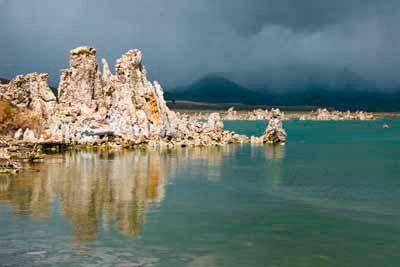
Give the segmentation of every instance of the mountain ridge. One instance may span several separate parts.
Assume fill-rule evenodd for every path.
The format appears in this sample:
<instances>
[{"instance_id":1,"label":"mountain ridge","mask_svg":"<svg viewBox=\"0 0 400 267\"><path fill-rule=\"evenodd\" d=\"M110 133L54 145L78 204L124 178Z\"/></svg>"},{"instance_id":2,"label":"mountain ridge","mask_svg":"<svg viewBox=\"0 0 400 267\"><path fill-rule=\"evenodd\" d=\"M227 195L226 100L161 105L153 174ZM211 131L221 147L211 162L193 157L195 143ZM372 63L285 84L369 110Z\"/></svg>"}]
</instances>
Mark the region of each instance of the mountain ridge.
<instances>
[{"instance_id":1,"label":"mountain ridge","mask_svg":"<svg viewBox=\"0 0 400 267\"><path fill-rule=\"evenodd\" d=\"M336 84L338 86L332 86L332 81L316 80L311 80L307 83L299 88L292 88L280 92L276 90L266 89L251 90L217 74L209 74L190 84L164 93L167 100L184 100L213 103L238 103L251 105L286 106L312 106L329 107L344 110L348 109L353 110L361 109L371 111L395 111L400 110L400 90L387 91L383 91L371 86L364 80L360 80L349 74ZM361 87L358 85L365 85Z\"/></svg>"},{"instance_id":2,"label":"mountain ridge","mask_svg":"<svg viewBox=\"0 0 400 267\"><path fill-rule=\"evenodd\" d=\"M180 87L164 93L167 99L182 99L194 101L201 101L213 103L223 103L232 102L248 104L257 104L257 100L262 94L248 89L230 80L216 74L209 74L186 86Z\"/></svg>"}]
</instances>

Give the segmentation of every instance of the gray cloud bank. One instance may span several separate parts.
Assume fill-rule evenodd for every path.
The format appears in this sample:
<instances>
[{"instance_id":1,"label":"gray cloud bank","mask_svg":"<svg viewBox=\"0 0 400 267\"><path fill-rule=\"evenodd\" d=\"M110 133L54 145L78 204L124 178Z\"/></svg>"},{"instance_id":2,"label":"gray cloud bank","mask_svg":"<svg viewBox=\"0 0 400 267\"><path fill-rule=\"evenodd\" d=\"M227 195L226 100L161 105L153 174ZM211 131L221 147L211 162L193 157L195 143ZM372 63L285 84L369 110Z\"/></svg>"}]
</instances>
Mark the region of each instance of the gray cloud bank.
<instances>
[{"instance_id":1,"label":"gray cloud bank","mask_svg":"<svg viewBox=\"0 0 400 267\"><path fill-rule=\"evenodd\" d=\"M67 67L69 50L80 45L89 45L97 48L99 59L104 56L112 65L123 52L136 47L143 51L144 61L151 79L159 80L166 89L189 83L209 73L217 72L247 87L280 89L293 88L309 79L340 80L342 76L336 74L346 72L374 84L377 88L388 89L400 87L400 32L397 28L400 21L400 2L396 0L375 1L371 0L333 0L329 1L313 0L302 1L296 0L190 0L122 0L118 1L100 0L71 0L67 1L51 0L0 0L0 75L10 79L17 74L37 71L50 73L51 84L56 85L60 69Z\"/></svg>"}]
</instances>

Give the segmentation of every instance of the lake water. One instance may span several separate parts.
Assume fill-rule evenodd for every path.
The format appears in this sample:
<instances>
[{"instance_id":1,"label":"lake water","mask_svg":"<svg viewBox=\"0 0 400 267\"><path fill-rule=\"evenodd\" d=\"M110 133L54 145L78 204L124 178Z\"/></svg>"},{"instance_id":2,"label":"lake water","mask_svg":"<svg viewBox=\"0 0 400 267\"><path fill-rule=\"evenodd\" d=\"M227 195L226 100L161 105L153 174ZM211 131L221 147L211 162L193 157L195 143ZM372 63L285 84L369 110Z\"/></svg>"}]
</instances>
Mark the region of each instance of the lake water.
<instances>
[{"instance_id":1,"label":"lake water","mask_svg":"<svg viewBox=\"0 0 400 267\"><path fill-rule=\"evenodd\" d=\"M47 162L34 165L33 169L16 176L0 176L0 266L253 266L400 266L400 120L365 122L320 122L284 121L289 136L286 146L236 145L217 148L184 148L173 151L126 151L118 153L68 153L50 156ZM225 122L225 127L241 133L261 135L267 123L260 121L244 122ZM390 125L389 129L382 129L384 121Z\"/></svg>"}]
</instances>

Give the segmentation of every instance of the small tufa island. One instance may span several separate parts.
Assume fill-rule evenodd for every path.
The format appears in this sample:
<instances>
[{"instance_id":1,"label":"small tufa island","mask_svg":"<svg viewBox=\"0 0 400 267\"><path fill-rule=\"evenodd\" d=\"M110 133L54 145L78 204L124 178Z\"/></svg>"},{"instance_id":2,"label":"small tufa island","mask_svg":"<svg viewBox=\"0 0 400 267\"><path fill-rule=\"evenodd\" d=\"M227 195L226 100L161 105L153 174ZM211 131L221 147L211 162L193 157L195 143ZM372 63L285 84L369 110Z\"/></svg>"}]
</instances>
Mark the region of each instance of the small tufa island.
<instances>
[{"instance_id":1,"label":"small tufa island","mask_svg":"<svg viewBox=\"0 0 400 267\"><path fill-rule=\"evenodd\" d=\"M61 71L61 75L57 98L48 85L48 74L34 73L18 76L7 84L0 85L0 94L2 103L14 111L14 116L9 122L9 127L2 129L2 137L9 146L8 150L16 146L31 147L32 156L38 147L62 145L72 147L132 147L141 145L170 147L181 146L203 146L242 143L284 143L286 136L280 120L282 113L276 109L264 136L253 138L223 130L224 125L218 112L210 114L207 122L201 122L186 115L180 115L167 107L160 84L156 82L149 82L142 61L142 56L139 50L131 50L124 54L115 64L115 75L111 73L108 63L102 58L103 69L100 73L96 59L96 49L91 47L79 47L70 51L70 67ZM7 155L7 147L2 150Z\"/></svg>"}]
</instances>

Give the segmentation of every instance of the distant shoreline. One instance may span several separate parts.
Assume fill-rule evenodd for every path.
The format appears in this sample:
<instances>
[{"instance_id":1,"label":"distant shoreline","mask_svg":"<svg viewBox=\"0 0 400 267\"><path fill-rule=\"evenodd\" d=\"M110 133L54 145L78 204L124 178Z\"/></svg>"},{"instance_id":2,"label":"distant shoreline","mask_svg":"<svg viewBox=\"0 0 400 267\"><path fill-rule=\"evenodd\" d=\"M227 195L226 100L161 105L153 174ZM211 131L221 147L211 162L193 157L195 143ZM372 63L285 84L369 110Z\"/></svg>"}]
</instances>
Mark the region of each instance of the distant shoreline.
<instances>
[{"instance_id":1,"label":"distant shoreline","mask_svg":"<svg viewBox=\"0 0 400 267\"><path fill-rule=\"evenodd\" d=\"M174 100L176 101L167 100L167 106L171 109L177 112L184 113L189 115L201 112L206 114L214 112L226 112L230 107L234 107L239 113L246 113L253 110L258 109L265 109L278 108L286 113L286 118L291 119L295 119L301 116L321 107L318 106L281 106L259 105L252 105L237 103L217 103L199 102L187 100ZM393 112L381 111L379 112L370 112L378 119L389 118L400 118L400 112ZM335 110L332 107L331 110Z\"/></svg>"},{"instance_id":2,"label":"distant shoreline","mask_svg":"<svg viewBox=\"0 0 400 267\"><path fill-rule=\"evenodd\" d=\"M307 112L314 110L318 108L318 106L311 106L301 105L297 106L265 105L253 105L238 103L217 103L201 102L186 100L177 100L173 101L171 100L167 100L167 104L171 109L176 110L185 110L198 112L199 111L225 111L231 107L235 107L235 110L240 111L249 111L260 108L263 109L279 108L284 111Z\"/></svg>"}]
</instances>

